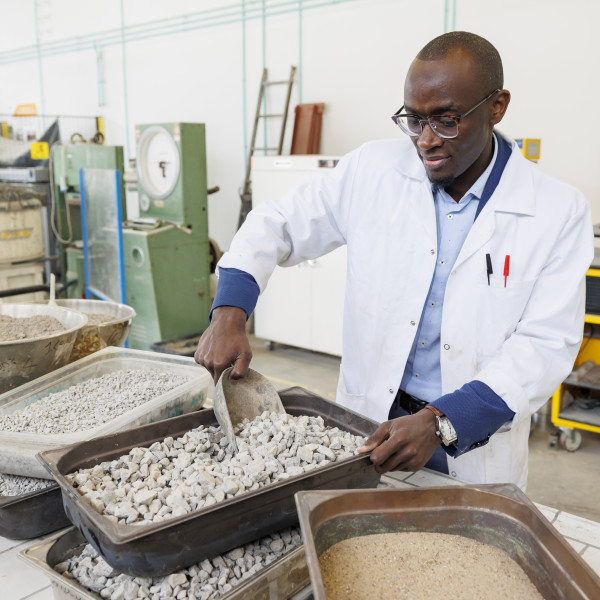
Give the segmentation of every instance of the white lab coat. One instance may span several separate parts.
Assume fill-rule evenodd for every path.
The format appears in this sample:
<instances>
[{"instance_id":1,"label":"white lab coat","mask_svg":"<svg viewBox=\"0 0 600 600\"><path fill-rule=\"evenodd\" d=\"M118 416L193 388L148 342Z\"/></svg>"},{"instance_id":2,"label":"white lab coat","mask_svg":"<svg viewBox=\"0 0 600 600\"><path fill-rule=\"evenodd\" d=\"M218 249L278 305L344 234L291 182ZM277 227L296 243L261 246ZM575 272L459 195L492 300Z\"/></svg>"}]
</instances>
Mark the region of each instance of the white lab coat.
<instances>
[{"instance_id":1,"label":"white lab coat","mask_svg":"<svg viewBox=\"0 0 600 600\"><path fill-rule=\"evenodd\" d=\"M441 333L442 394L448 393L475 379L486 383L517 415L484 446L448 460L449 473L459 480L477 483L513 482L525 489L527 478L527 459L530 416L544 404L570 372L581 342L584 317L585 275L593 257L593 233L589 205L578 190L543 173L514 146L499 185L470 230L448 280L444 300ZM377 421L385 421L400 384L432 278L437 257L436 219L430 182L410 140L387 140L367 143L343 158L334 170L319 176L311 183L285 195L279 202L261 204L250 214L218 266L251 272L262 291L276 265L289 266L324 254L346 243L348 258L344 311L343 354L336 401ZM510 254L510 271L505 288L503 271L505 256ZM490 253L493 269L489 286L487 280L486 253Z\"/></svg>"}]
</instances>

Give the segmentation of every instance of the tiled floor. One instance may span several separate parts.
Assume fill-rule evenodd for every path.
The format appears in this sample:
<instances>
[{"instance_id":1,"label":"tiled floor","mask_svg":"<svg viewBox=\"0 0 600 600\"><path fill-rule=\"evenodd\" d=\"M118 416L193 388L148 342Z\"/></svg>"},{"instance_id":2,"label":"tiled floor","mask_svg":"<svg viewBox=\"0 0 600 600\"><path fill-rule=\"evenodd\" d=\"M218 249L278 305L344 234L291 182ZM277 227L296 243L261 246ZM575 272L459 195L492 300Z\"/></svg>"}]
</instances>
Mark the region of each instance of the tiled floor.
<instances>
[{"instance_id":1,"label":"tiled floor","mask_svg":"<svg viewBox=\"0 0 600 600\"><path fill-rule=\"evenodd\" d=\"M584 446L574 454L548 447L548 425L543 421L530 440L530 474L527 494L548 519L592 568L600 575L600 455L600 436L584 432ZM299 385L307 388L326 398L334 399L339 367L338 358L275 345L272 351L263 341L252 338L253 358L252 367L270 378L278 389ZM18 553L36 541L12 541L0 537L0 600L51 600L54 596L49 581L45 575L18 557ZM435 485L459 485L455 479L424 470L416 473L395 473L392 480L396 487L419 487Z\"/></svg>"}]
</instances>

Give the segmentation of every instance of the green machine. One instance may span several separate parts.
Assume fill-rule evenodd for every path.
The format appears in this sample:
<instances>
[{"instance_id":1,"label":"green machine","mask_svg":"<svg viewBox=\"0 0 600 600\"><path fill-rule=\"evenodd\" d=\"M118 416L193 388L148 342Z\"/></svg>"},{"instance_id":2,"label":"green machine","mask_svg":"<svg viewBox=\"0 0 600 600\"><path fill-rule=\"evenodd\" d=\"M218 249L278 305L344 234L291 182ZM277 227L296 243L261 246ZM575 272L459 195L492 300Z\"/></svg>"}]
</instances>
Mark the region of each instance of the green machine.
<instances>
[{"instance_id":1,"label":"green machine","mask_svg":"<svg viewBox=\"0 0 600 600\"><path fill-rule=\"evenodd\" d=\"M192 335L207 329L210 306L210 270L211 258L208 231L205 125L196 123L172 123L136 126L139 218L124 223L123 238L127 303L135 309L137 316L133 321L129 338L130 348L145 349L164 340Z\"/></svg>"},{"instance_id":2,"label":"green machine","mask_svg":"<svg viewBox=\"0 0 600 600\"><path fill-rule=\"evenodd\" d=\"M124 167L123 148L119 146L107 146L90 143L81 143L77 144L53 144L50 158L51 186L53 219L56 223L55 234L59 243L62 280L63 284L77 279L77 284L67 287L67 297L72 298L82 298L85 290L83 259L83 251L81 221L79 168L85 168L119 170L122 176ZM126 220L126 205L122 204L122 218ZM122 184L122 198L126 197Z\"/></svg>"}]
</instances>

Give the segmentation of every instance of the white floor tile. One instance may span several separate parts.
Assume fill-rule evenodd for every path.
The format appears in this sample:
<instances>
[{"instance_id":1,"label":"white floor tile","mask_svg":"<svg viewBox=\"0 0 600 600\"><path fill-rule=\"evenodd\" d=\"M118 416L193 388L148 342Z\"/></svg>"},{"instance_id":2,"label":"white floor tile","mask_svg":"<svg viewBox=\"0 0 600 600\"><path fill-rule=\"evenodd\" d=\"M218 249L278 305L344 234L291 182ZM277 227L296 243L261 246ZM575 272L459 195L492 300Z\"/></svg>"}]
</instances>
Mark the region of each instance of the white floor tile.
<instances>
[{"instance_id":1,"label":"white floor tile","mask_svg":"<svg viewBox=\"0 0 600 600\"><path fill-rule=\"evenodd\" d=\"M381 484L391 488L398 489L415 489L417 486L392 478L386 478L382 477Z\"/></svg>"},{"instance_id":2,"label":"white floor tile","mask_svg":"<svg viewBox=\"0 0 600 600\"><path fill-rule=\"evenodd\" d=\"M441 474L426 470L422 470L415 473L406 479L406 482L421 487L445 486L454 485L462 485L462 482L456 480Z\"/></svg>"},{"instance_id":3,"label":"white floor tile","mask_svg":"<svg viewBox=\"0 0 600 600\"><path fill-rule=\"evenodd\" d=\"M15 547L23 543L23 540L12 540L4 537L0 537L0 553Z\"/></svg>"},{"instance_id":4,"label":"white floor tile","mask_svg":"<svg viewBox=\"0 0 600 600\"><path fill-rule=\"evenodd\" d=\"M552 523L553 523L555 519L559 512L557 509L552 508L539 504L535 503L536 508Z\"/></svg>"},{"instance_id":5,"label":"white floor tile","mask_svg":"<svg viewBox=\"0 0 600 600\"><path fill-rule=\"evenodd\" d=\"M52 587L50 584L49 586L31 595L21 598L21 600L55 600L54 592Z\"/></svg>"},{"instance_id":6,"label":"white floor tile","mask_svg":"<svg viewBox=\"0 0 600 600\"><path fill-rule=\"evenodd\" d=\"M2 590L2 600L17 600L37 592L47 587L50 583L48 578L38 570L19 559L17 550L16 548L0 554L0 590ZM25 545L18 548L23 549Z\"/></svg>"},{"instance_id":7,"label":"white floor tile","mask_svg":"<svg viewBox=\"0 0 600 600\"><path fill-rule=\"evenodd\" d=\"M404 481L414 472L395 471L391 471L387 473L384 475L398 480Z\"/></svg>"},{"instance_id":8,"label":"white floor tile","mask_svg":"<svg viewBox=\"0 0 600 600\"><path fill-rule=\"evenodd\" d=\"M571 538L565 538L566 541L574 548L577 553L581 553L581 552L586 546L587 545L579 541L570 539Z\"/></svg>"},{"instance_id":9,"label":"white floor tile","mask_svg":"<svg viewBox=\"0 0 600 600\"><path fill-rule=\"evenodd\" d=\"M588 547L582 554L583 559L587 562L590 567L600 576L600 549L591 547Z\"/></svg>"},{"instance_id":10,"label":"white floor tile","mask_svg":"<svg viewBox=\"0 0 600 600\"><path fill-rule=\"evenodd\" d=\"M580 517L560 512L553 524L560 533L566 537L600 548L600 524L594 522Z\"/></svg>"}]
</instances>

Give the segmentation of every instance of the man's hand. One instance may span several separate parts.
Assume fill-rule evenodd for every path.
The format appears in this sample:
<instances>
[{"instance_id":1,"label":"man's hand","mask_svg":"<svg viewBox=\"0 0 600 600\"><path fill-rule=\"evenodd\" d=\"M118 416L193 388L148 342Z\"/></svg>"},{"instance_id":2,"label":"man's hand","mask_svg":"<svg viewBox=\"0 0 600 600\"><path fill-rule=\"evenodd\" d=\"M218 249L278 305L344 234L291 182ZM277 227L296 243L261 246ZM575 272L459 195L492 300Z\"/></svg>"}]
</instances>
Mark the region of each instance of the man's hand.
<instances>
[{"instance_id":1,"label":"man's hand","mask_svg":"<svg viewBox=\"0 0 600 600\"><path fill-rule=\"evenodd\" d=\"M204 367L211 373L216 384L223 371L230 366L234 366L231 373L231 379L241 379L246 375L252 356L250 344L246 334L246 314L244 310L236 307L222 306L213 310L211 323L200 339L194 357L196 362Z\"/></svg>"},{"instance_id":2,"label":"man's hand","mask_svg":"<svg viewBox=\"0 0 600 600\"><path fill-rule=\"evenodd\" d=\"M364 446L358 449L359 454L373 450L370 457L378 473L384 473L392 470L415 471L421 469L432 456L441 441L435 432L435 416L430 410L422 410L417 413L387 421L381 424L373 435L369 437Z\"/></svg>"}]
</instances>

